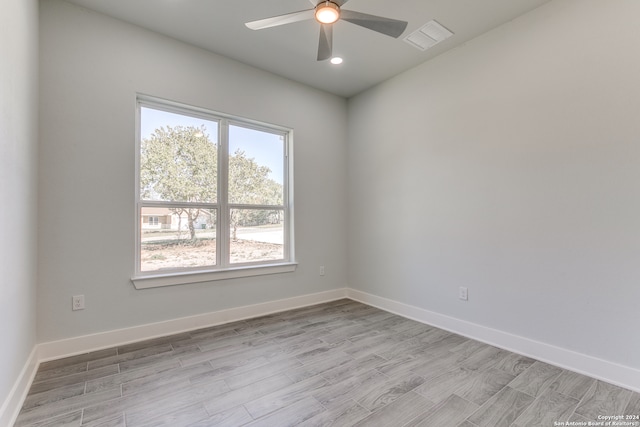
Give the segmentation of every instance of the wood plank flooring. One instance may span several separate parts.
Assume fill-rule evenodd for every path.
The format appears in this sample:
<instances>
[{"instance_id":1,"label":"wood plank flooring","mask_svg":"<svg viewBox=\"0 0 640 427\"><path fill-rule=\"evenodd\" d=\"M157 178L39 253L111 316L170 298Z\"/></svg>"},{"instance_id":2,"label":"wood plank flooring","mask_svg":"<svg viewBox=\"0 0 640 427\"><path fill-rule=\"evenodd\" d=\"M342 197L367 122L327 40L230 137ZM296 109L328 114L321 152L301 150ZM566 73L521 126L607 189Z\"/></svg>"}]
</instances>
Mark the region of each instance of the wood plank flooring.
<instances>
[{"instance_id":1,"label":"wood plank flooring","mask_svg":"<svg viewBox=\"0 0 640 427\"><path fill-rule=\"evenodd\" d=\"M640 410L640 394L345 299L338 301L104 350L44 363L40 367L15 426L88 426L92 427L201 426L378 426L497 427L554 426L554 422L578 421L595 422L602 415L637 415Z\"/></svg>"}]
</instances>

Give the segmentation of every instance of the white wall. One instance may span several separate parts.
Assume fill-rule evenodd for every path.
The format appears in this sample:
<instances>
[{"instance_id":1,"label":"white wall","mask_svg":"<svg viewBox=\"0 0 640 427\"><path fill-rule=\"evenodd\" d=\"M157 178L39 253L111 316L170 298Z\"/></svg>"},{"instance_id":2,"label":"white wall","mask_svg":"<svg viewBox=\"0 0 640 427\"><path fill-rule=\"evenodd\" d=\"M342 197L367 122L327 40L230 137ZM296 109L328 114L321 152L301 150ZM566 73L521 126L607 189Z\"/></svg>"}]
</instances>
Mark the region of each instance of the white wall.
<instances>
[{"instance_id":1,"label":"white wall","mask_svg":"<svg viewBox=\"0 0 640 427\"><path fill-rule=\"evenodd\" d=\"M42 342L149 323L346 287L346 166L346 101L125 23L57 0L41 3L41 79L40 216L38 314L38 340ZM136 92L294 128L295 179L296 251L299 267L294 273L135 291L130 281L134 266L134 113ZM71 312L71 295L85 294L86 310ZM319 277L318 266L326 265L327 276ZM328 128L318 124L325 122L334 124Z\"/></svg>"},{"instance_id":2,"label":"white wall","mask_svg":"<svg viewBox=\"0 0 640 427\"><path fill-rule=\"evenodd\" d=\"M349 100L349 284L352 288L474 323L638 369L640 365L640 342L635 338L640 320L640 193L640 1L556 0L464 45ZM469 302L457 300L458 286L469 287Z\"/></svg>"},{"instance_id":3,"label":"white wall","mask_svg":"<svg viewBox=\"0 0 640 427\"><path fill-rule=\"evenodd\" d=\"M0 340L2 349L0 353L0 407L9 395L36 343L36 324L35 303L36 279L37 175L37 97L38 5L36 0L7 0L0 7L0 198L1 202L0 213ZM5 420L0 408L0 424Z\"/></svg>"}]
</instances>

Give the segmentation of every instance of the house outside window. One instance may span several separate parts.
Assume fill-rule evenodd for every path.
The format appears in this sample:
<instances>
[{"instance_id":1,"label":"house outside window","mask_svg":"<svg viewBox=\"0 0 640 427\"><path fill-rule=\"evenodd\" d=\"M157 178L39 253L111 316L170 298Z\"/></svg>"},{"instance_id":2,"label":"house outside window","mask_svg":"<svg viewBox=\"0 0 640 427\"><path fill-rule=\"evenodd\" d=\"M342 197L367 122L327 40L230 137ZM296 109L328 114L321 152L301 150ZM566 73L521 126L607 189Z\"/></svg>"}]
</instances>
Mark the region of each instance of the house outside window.
<instances>
[{"instance_id":1,"label":"house outside window","mask_svg":"<svg viewBox=\"0 0 640 427\"><path fill-rule=\"evenodd\" d=\"M232 277L293 271L295 267L293 252L293 210L291 202L291 130L283 127L266 124L140 95L137 106L136 224L136 268L133 280L137 287L150 287ZM154 284L153 278L160 278L159 285ZM175 275L175 280L166 278Z\"/></svg>"}]
</instances>

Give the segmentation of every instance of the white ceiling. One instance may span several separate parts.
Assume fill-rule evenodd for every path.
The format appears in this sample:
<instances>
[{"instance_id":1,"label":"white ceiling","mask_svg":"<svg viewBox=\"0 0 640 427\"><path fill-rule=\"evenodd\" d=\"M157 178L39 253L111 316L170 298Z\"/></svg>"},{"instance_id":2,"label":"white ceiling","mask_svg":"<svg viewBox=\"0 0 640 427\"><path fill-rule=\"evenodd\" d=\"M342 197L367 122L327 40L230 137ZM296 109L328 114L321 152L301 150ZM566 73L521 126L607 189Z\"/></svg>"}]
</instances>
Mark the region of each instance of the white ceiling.
<instances>
[{"instance_id":1,"label":"white ceiling","mask_svg":"<svg viewBox=\"0 0 640 427\"><path fill-rule=\"evenodd\" d=\"M407 29L398 40L346 22L334 23L333 53L344 58L344 63L338 66L331 65L328 61L316 62L319 25L316 21L305 21L257 31L250 30L243 24L249 21L312 8L310 0L66 0L73 3L114 17L310 86L345 97L349 97L438 55L545 3L550 0L349 0L344 9L408 21ZM403 38L433 18L454 32L454 36L431 49L423 52L405 43Z\"/></svg>"}]
</instances>

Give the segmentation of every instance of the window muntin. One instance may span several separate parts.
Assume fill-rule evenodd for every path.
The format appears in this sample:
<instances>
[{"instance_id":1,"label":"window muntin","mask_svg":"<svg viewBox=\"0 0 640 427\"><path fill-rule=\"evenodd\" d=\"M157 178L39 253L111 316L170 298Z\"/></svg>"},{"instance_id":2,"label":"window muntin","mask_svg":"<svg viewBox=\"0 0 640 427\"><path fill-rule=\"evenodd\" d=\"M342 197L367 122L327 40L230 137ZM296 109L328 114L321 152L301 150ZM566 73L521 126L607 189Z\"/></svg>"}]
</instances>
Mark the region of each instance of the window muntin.
<instances>
[{"instance_id":1,"label":"window muntin","mask_svg":"<svg viewBox=\"0 0 640 427\"><path fill-rule=\"evenodd\" d=\"M138 103L138 168L137 172L138 218L136 276L193 272L208 272L232 268L288 263L292 261L292 246L289 241L291 220L289 201L288 148L290 130L257 123L172 103L141 97Z\"/></svg>"}]
</instances>

